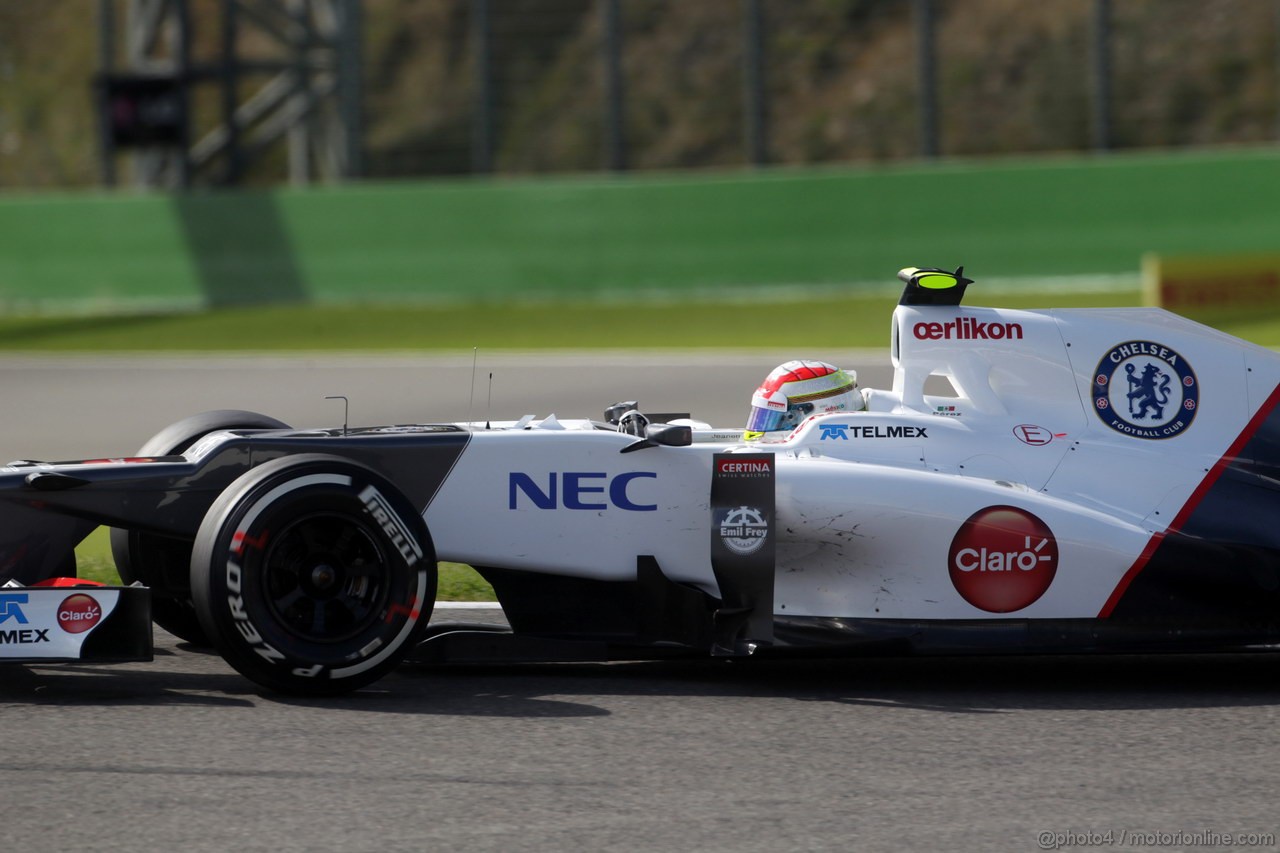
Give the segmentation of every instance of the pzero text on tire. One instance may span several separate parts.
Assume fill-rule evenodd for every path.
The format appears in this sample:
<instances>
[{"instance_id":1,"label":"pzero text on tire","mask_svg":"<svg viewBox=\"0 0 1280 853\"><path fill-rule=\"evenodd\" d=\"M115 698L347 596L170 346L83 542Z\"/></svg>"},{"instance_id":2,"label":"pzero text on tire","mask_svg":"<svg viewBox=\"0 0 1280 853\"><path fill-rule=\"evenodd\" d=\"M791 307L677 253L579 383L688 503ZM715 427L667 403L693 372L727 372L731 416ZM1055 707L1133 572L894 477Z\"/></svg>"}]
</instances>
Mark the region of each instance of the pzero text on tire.
<instances>
[{"instance_id":1,"label":"pzero text on tire","mask_svg":"<svg viewBox=\"0 0 1280 853\"><path fill-rule=\"evenodd\" d=\"M229 486L211 506L197 534L191 568L193 600L202 626L226 660L243 675L270 689L303 694L329 694L352 690L375 680L397 665L416 643L430 618L437 580L434 548L424 521L407 499L386 479L363 465L327 455L298 455L273 460L247 472Z\"/></svg>"},{"instance_id":2,"label":"pzero text on tire","mask_svg":"<svg viewBox=\"0 0 1280 853\"><path fill-rule=\"evenodd\" d=\"M111 529L110 541L116 569L125 584L140 582L152 589L152 618L156 624L178 637L197 645L209 645L209 639L200 626L191 601L189 574L192 549L192 541L133 530ZM145 443L136 455L142 457L177 455L183 453L206 435L217 431L235 429L288 429L288 424L259 413L240 410L213 410L189 416L167 426Z\"/></svg>"}]
</instances>

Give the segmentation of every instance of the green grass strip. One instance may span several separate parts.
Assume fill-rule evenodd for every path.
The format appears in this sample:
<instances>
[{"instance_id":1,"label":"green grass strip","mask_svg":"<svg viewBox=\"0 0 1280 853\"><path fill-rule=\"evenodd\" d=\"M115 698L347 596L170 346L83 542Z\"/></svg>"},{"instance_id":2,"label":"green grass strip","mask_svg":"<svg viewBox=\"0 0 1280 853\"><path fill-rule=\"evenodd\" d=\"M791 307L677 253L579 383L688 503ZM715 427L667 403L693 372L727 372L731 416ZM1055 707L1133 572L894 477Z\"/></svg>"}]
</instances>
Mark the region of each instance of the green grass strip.
<instances>
[{"instance_id":1,"label":"green grass strip","mask_svg":"<svg viewBox=\"0 0 1280 853\"><path fill-rule=\"evenodd\" d=\"M800 333L806 346L828 348L888 347L889 321L897 296L866 296L778 302L692 302L653 304L554 303L432 306L277 306L164 315L0 318L0 351L83 352L205 351L210 352L468 352L475 346L485 350L718 349L777 347ZM967 300L975 304L1017 308L1134 306L1140 303L1137 291L999 295ZM1223 329L1264 345L1280 345L1280 312L1258 312L1252 317L1224 319Z\"/></svg>"},{"instance_id":2,"label":"green grass strip","mask_svg":"<svg viewBox=\"0 0 1280 853\"><path fill-rule=\"evenodd\" d=\"M491 586L477 573L468 566L454 563L440 563L437 600L446 601L496 601L495 596ZM100 527L84 540L76 550L77 560L77 576L113 585L120 584L120 579L111 555L108 528Z\"/></svg>"}]
</instances>

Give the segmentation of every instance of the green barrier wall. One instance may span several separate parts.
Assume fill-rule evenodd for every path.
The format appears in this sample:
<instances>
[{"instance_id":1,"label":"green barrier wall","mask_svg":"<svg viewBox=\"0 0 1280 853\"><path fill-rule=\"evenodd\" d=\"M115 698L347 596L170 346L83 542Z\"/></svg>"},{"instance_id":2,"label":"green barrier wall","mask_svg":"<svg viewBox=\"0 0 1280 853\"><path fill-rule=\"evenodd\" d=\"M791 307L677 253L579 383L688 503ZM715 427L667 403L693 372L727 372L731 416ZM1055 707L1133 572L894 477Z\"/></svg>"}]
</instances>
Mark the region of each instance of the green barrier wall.
<instances>
[{"instance_id":1,"label":"green barrier wall","mask_svg":"<svg viewBox=\"0 0 1280 853\"><path fill-rule=\"evenodd\" d=\"M963 264L976 278L1136 274L1143 252L1206 253L1280 250L1280 152L1252 150L1226 154L1142 155L834 170L505 181L447 181L268 192L0 197L0 301L8 310L213 304L301 300L491 299L668 291L687 293L709 288L886 282L903 266Z\"/></svg>"}]
</instances>

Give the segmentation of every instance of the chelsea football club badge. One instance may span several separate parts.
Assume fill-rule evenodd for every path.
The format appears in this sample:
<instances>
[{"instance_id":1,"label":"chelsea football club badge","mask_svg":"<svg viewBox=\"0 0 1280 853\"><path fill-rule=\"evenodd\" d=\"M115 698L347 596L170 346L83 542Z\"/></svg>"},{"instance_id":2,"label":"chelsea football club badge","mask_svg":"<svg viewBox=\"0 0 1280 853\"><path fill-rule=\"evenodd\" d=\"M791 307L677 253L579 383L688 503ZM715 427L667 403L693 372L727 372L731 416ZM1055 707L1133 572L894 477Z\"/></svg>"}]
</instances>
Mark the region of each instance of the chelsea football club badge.
<instances>
[{"instance_id":1,"label":"chelsea football club badge","mask_svg":"<svg viewBox=\"0 0 1280 853\"><path fill-rule=\"evenodd\" d=\"M1094 410L1100 419L1117 432L1141 439L1166 439L1179 435L1191 425L1198 407L1199 386L1194 372L1185 359L1175 350L1153 341L1131 341L1113 347L1100 361L1094 373L1092 395Z\"/></svg>"}]
</instances>

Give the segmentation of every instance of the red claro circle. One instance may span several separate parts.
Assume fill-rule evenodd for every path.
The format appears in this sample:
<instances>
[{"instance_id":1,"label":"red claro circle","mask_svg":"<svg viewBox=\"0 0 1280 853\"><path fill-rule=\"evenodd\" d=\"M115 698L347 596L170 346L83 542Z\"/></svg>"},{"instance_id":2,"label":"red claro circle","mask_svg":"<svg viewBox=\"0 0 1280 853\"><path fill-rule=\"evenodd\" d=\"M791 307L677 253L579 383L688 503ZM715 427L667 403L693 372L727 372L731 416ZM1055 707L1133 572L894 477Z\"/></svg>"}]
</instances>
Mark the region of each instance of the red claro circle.
<instances>
[{"instance_id":1,"label":"red claro circle","mask_svg":"<svg viewBox=\"0 0 1280 853\"><path fill-rule=\"evenodd\" d=\"M1048 526L1039 518L1024 510L1009 506L995 506L983 509L971 516L960 528L953 539L948 556L949 575L956 590L967 602L984 611L995 613L1007 613L1021 610L1038 600L1049 587L1056 573L1059 556L1057 542Z\"/></svg>"},{"instance_id":2,"label":"red claro circle","mask_svg":"<svg viewBox=\"0 0 1280 853\"><path fill-rule=\"evenodd\" d=\"M58 608L57 615L59 624L65 632L74 634L86 632L95 626L100 620L102 616L102 609L96 600L87 594L77 593L66 598Z\"/></svg>"}]
</instances>

